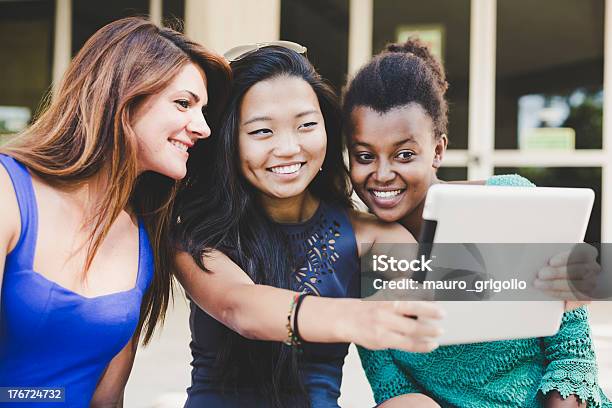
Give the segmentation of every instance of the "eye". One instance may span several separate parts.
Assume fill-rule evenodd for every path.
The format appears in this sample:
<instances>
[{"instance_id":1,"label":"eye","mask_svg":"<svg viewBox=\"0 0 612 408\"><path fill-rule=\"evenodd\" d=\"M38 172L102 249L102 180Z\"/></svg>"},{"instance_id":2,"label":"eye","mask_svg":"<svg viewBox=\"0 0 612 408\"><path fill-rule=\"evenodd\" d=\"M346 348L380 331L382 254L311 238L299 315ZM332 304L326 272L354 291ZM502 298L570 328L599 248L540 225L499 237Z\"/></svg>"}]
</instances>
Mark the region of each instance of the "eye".
<instances>
[{"instance_id":1,"label":"eye","mask_svg":"<svg viewBox=\"0 0 612 408\"><path fill-rule=\"evenodd\" d=\"M270 135L272 134L272 130L267 128L262 128L247 133L249 134L247 135L264 136Z\"/></svg>"},{"instance_id":2,"label":"eye","mask_svg":"<svg viewBox=\"0 0 612 408\"><path fill-rule=\"evenodd\" d=\"M298 129L308 129L316 127L318 123L316 122L308 122L301 125L300 125Z\"/></svg>"},{"instance_id":3,"label":"eye","mask_svg":"<svg viewBox=\"0 0 612 408\"><path fill-rule=\"evenodd\" d=\"M372 162L375 160L375 156L371 153L367 152L358 152L354 154L355 159L360 163L367 164Z\"/></svg>"},{"instance_id":4,"label":"eye","mask_svg":"<svg viewBox=\"0 0 612 408\"><path fill-rule=\"evenodd\" d=\"M406 161L405 162L409 161L413 158L414 154L413 152L406 150L405 150L397 153L396 158L397 158L402 161Z\"/></svg>"},{"instance_id":5,"label":"eye","mask_svg":"<svg viewBox=\"0 0 612 408\"><path fill-rule=\"evenodd\" d=\"M181 108L185 109L189 109L190 105L190 101L185 99L180 99L175 101L175 103L181 107Z\"/></svg>"}]
</instances>

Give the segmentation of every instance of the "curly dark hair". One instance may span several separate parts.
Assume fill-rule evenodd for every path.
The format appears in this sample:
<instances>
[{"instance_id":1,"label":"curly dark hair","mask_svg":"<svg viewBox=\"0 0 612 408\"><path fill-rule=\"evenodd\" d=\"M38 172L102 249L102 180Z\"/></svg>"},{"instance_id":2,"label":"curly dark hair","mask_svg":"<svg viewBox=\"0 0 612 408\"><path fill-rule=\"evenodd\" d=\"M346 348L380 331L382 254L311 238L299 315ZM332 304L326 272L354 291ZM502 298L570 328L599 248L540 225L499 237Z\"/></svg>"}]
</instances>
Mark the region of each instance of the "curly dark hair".
<instances>
[{"instance_id":1,"label":"curly dark hair","mask_svg":"<svg viewBox=\"0 0 612 408\"><path fill-rule=\"evenodd\" d=\"M442 65L433 55L427 45L417 38L413 37L402 44L388 44L383 51L372 59L369 63L362 67L348 85L344 98L343 113L347 136L351 136L352 130L350 117L354 109L359 106L368 107L380 113L385 113L394 108L416 103L420 105L432 119L436 139L447 133L448 115L448 104L445 97L448 86Z\"/></svg>"}]
</instances>

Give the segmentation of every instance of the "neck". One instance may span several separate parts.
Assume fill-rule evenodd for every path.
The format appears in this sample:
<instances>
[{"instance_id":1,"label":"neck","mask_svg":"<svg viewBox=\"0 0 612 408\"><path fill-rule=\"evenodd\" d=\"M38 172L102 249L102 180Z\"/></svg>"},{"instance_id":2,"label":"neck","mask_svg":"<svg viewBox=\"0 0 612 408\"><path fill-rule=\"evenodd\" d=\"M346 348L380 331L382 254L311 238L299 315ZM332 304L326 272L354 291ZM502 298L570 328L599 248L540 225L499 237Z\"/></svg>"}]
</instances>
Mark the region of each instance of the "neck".
<instances>
[{"instance_id":1,"label":"neck","mask_svg":"<svg viewBox=\"0 0 612 408\"><path fill-rule=\"evenodd\" d=\"M422 216L424 206L426 198L426 194L421 201L411 212L407 214L401 219L398 222L407 229L408 229L413 236L418 240L420 236L423 221ZM446 182L439 180L434 174L434 176L429 185L428 188L433 185Z\"/></svg>"},{"instance_id":2,"label":"neck","mask_svg":"<svg viewBox=\"0 0 612 408\"><path fill-rule=\"evenodd\" d=\"M103 203L105 197L108 193L109 187L109 181L104 169L97 174L87 180L72 187L64 190L66 199L70 201L75 208L84 216L84 221L88 222L96 218Z\"/></svg>"},{"instance_id":3,"label":"neck","mask_svg":"<svg viewBox=\"0 0 612 408\"><path fill-rule=\"evenodd\" d=\"M297 196L280 199L261 194L260 201L264 209L270 218L276 222L281 223L297 223L306 221L313 216L319 205L319 200L312 195L307 189L306 191Z\"/></svg>"}]
</instances>

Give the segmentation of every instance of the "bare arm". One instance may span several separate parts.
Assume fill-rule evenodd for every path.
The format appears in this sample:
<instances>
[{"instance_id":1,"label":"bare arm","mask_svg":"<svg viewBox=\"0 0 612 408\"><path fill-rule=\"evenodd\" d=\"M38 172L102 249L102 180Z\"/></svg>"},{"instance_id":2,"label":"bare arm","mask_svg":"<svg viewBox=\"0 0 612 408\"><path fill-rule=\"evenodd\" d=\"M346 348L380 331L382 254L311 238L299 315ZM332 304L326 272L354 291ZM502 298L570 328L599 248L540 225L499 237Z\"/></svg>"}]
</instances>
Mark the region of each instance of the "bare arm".
<instances>
[{"instance_id":1,"label":"bare arm","mask_svg":"<svg viewBox=\"0 0 612 408\"><path fill-rule=\"evenodd\" d=\"M214 251L203 259L210 272L203 272L188 253L179 253L176 259L177 275L180 282L196 304L213 317L241 335L250 339L282 341L287 338L286 322L290 304L295 292L264 285L255 285L245 272L220 251ZM428 351L434 347L429 338L439 334L436 326L407 317L418 316L438 317L440 312L437 306L424 302L367 302L356 299L337 299L309 296L304 301L299 314L300 333L303 339L310 342L354 342L369 348L397 348L413 351Z\"/></svg>"},{"instance_id":2,"label":"bare arm","mask_svg":"<svg viewBox=\"0 0 612 408\"><path fill-rule=\"evenodd\" d=\"M95 408L119 408L123 407L124 390L128 380L133 364L137 348L137 339L132 338L120 352L111 360L97 386L91 402L90 407Z\"/></svg>"},{"instance_id":3,"label":"bare arm","mask_svg":"<svg viewBox=\"0 0 612 408\"><path fill-rule=\"evenodd\" d=\"M418 246L412 234L400 224L396 223L383 222L371 214L351 210L350 217L358 245L358 252L363 261L362 265L367 268L374 256L381 256L392 257L396 259L415 259L418 252ZM418 300L431 300L435 292L422 289L418 286L414 286L420 288L407 291L382 289L367 297L368 300L399 300L403 301ZM395 271L390 267L382 271L377 269L375 276L390 280L402 280L412 276L409 272ZM361 270L362 274L372 272L369 270Z\"/></svg>"},{"instance_id":4,"label":"bare arm","mask_svg":"<svg viewBox=\"0 0 612 408\"><path fill-rule=\"evenodd\" d=\"M11 179L3 165L0 164L0 191L3 197L0 201L0 289L2 286L6 257L16 245L20 235L21 225L19 208Z\"/></svg>"}]
</instances>

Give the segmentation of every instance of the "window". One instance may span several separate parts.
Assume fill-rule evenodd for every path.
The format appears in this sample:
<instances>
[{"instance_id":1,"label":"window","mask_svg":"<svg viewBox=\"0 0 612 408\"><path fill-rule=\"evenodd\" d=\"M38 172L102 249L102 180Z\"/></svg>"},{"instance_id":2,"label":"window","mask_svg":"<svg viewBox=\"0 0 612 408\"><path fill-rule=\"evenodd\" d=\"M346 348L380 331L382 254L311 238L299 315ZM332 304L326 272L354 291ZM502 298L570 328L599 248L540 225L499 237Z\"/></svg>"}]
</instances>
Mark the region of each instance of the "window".
<instances>
[{"instance_id":1,"label":"window","mask_svg":"<svg viewBox=\"0 0 612 408\"><path fill-rule=\"evenodd\" d=\"M331 82L338 93L346 82L348 59L348 34L349 16L348 12L349 0L281 0L281 26L280 35L281 39L297 42L308 48L307 54L310 60L324 78Z\"/></svg>"},{"instance_id":2,"label":"window","mask_svg":"<svg viewBox=\"0 0 612 408\"><path fill-rule=\"evenodd\" d=\"M51 78L53 40L54 2L49 0L43 1L6 1L0 2L0 53L2 60L0 67L0 143L7 139L10 135L21 131L32 121L39 109L41 101L50 88Z\"/></svg>"},{"instance_id":3,"label":"window","mask_svg":"<svg viewBox=\"0 0 612 408\"><path fill-rule=\"evenodd\" d=\"M106 24L118 19L131 16L147 16L149 11L149 0L105 0L103 6L98 2L73 0L72 5L72 20L73 24L72 31L72 52L74 56L91 35Z\"/></svg>"},{"instance_id":4,"label":"window","mask_svg":"<svg viewBox=\"0 0 612 408\"><path fill-rule=\"evenodd\" d=\"M444 64L450 86L446 96L449 102L449 149L467 149L468 114L470 23L470 0L430 0L426 2L415 0L406 1L384 0L375 0L373 14L373 50L375 54L381 51L387 43L401 41L412 35L417 35L423 40L430 43L434 51Z\"/></svg>"},{"instance_id":5,"label":"window","mask_svg":"<svg viewBox=\"0 0 612 408\"><path fill-rule=\"evenodd\" d=\"M545 149L548 154L553 150L602 149L603 83L603 46L604 0L498 0L497 12L496 117L495 148L500 149Z\"/></svg>"}]
</instances>

